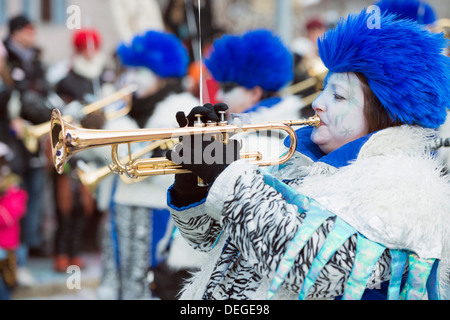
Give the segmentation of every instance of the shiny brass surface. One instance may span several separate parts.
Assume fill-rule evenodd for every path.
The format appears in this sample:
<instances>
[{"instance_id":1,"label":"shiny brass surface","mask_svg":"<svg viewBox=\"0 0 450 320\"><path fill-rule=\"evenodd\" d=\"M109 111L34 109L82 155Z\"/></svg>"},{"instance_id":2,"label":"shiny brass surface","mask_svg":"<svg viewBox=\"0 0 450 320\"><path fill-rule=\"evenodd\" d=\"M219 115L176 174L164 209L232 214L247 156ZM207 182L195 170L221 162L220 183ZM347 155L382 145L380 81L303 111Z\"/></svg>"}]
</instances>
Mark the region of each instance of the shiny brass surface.
<instances>
[{"instance_id":1,"label":"shiny brass surface","mask_svg":"<svg viewBox=\"0 0 450 320\"><path fill-rule=\"evenodd\" d=\"M189 171L165 158L154 158L133 160L130 155L128 163L124 164L118 156L117 148L119 144L126 144L149 141L157 141L178 138L184 136L200 134L224 134L257 131L265 131L278 130L285 131L291 139L291 145L287 153L276 159L265 159L255 156L256 152L251 155L240 155L246 158L254 158L253 162L260 166L269 166L282 164L291 158L295 152L297 141L295 130L291 127L300 125L320 126L320 118L316 115L307 119L251 124L241 126L231 125L200 126L194 127L127 130L97 130L78 128L66 122L62 118L59 110L55 109L52 114L51 125L51 141L54 164L57 172L61 174L63 172L65 163L76 153L90 148L105 146L112 146L112 157L113 165L110 169L119 174L125 174L132 178L155 175L185 173Z\"/></svg>"}]
</instances>

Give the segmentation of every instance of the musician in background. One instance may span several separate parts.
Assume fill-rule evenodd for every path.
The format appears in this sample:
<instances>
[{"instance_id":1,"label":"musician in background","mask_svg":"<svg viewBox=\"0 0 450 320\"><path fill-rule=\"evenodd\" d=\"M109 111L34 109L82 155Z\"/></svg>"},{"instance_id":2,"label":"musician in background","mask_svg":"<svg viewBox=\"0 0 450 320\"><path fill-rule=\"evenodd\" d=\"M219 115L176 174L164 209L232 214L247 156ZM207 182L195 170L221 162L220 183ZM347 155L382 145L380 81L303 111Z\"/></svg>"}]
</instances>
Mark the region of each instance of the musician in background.
<instances>
[{"instance_id":1,"label":"musician in background","mask_svg":"<svg viewBox=\"0 0 450 320\"><path fill-rule=\"evenodd\" d=\"M205 59L205 64L210 74L219 85L214 101L225 103L229 107L227 118L230 122L236 117L243 123L253 123L292 119L298 119L304 104L298 95L281 95L280 91L293 80L294 74L292 54L280 38L268 29L257 29L238 35L227 34L215 40L209 54ZM245 141L242 149L247 150L254 146L263 153L269 154L274 153L279 156L279 145L284 137L282 133L278 136L269 137L263 139L262 135L246 134L241 138Z\"/></svg>"},{"instance_id":2,"label":"musician in background","mask_svg":"<svg viewBox=\"0 0 450 320\"><path fill-rule=\"evenodd\" d=\"M231 114L248 114L251 121L258 122L269 120L281 120L297 118L303 105L299 98L293 96L281 97L278 92L293 80L293 61L292 54L280 38L269 30L259 29L250 31L240 35L227 34L215 40L209 55L205 60L205 64L214 79L219 83L220 87L216 95L216 101L226 103L230 108L228 116L231 120Z\"/></svg>"},{"instance_id":3,"label":"musician in background","mask_svg":"<svg viewBox=\"0 0 450 320\"><path fill-rule=\"evenodd\" d=\"M72 34L73 54L68 74L56 84L55 91L63 101L61 111L63 115L69 115L73 117L72 124L78 124L87 129L102 129L106 120L103 110L86 115L82 111L83 107L98 100L103 97L103 86L106 82L103 76L106 68L106 58L102 50L102 41L100 33L95 29L79 29ZM54 180L53 184L54 188L55 206L57 226L55 234L54 261L54 271L65 273L70 265L75 265L81 268L86 267L82 254L84 233L87 223L97 210L95 199L81 183L76 173L76 162L81 159L87 162L98 160L89 158L93 153L88 154L76 155L66 163L63 175L53 174Z\"/></svg>"},{"instance_id":4,"label":"musician in background","mask_svg":"<svg viewBox=\"0 0 450 320\"><path fill-rule=\"evenodd\" d=\"M176 263L154 271L166 259L175 235L169 212L167 208L166 193L168 187L173 181L173 175L151 177L138 182L132 180L124 181L118 176L114 177L109 214L109 219L105 224L102 246L102 276L98 294L101 299L149 299L153 298L174 299L174 292L164 290L180 284L176 278L175 272L193 266L189 259L182 259L183 255L176 257ZM184 88L184 79L189 61L188 54L180 40L173 34L153 30L135 35L132 42L119 44L117 53L123 68L119 81L120 85L136 84L138 88L132 99L132 107L127 116L106 123L105 129L126 130L149 128L170 128L175 126L174 114L181 108L186 111L200 102ZM135 143L131 145L132 153L146 147L148 143ZM156 149L148 153L147 158L165 154L160 150ZM119 157L124 157L128 152L127 148L121 148ZM151 269L151 285L147 279L147 272ZM160 270L163 276L156 275ZM190 248L185 244L189 253Z\"/></svg>"},{"instance_id":5,"label":"musician in background","mask_svg":"<svg viewBox=\"0 0 450 320\"><path fill-rule=\"evenodd\" d=\"M435 10L427 1L417 0L380 0L374 2L374 5L379 6L381 13L386 12L396 14L398 19L409 19L414 21L421 25L428 26L432 26L436 22L437 18L437 14Z\"/></svg>"},{"instance_id":6,"label":"musician in background","mask_svg":"<svg viewBox=\"0 0 450 320\"><path fill-rule=\"evenodd\" d=\"M320 17L315 17L308 20L305 25L305 36L299 37L294 39L290 46L294 59L294 76L293 85L313 77L317 77L321 78L320 73L327 72L318 54L317 39L328 30L324 20ZM321 88L322 84L320 83L315 86L309 87L303 90L298 91L295 94L302 97L306 97L317 92L317 90ZM314 113L309 103L307 107L303 108L301 113L302 117L306 117L310 116Z\"/></svg>"},{"instance_id":7,"label":"musician in background","mask_svg":"<svg viewBox=\"0 0 450 320\"><path fill-rule=\"evenodd\" d=\"M436 24L438 17L436 10L428 2L415 0L406 1L402 0L383 0L373 3L379 7L381 12L387 12L396 14L399 19L410 19L422 25L431 30ZM447 172L450 172L450 147L440 146L437 150L437 155L445 164ZM438 128L439 138L446 139L450 137L450 117L447 117L446 122ZM448 52L449 45L444 49ZM447 113L450 107L447 106ZM438 30L437 32L442 32L442 30ZM448 32L446 36L448 39ZM446 52L442 53L446 55Z\"/></svg>"},{"instance_id":8,"label":"musician in background","mask_svg":"<svg viewBox=\"0 0 450 320\"><path fill-rule=\"evenodd\" d=\"M226 156L221 162L193 164L191 157L179 162L193 174L176 174L174 183L168 191L171 214L181 233L195 249L209 253L209 259L185 288L182 299L423 299L426 291L429 299L439 299L439 285L448 280L450 249L450 187L448 177L441 174L441 164L434 156L428 145L435 139L436 130L447 118L446 106L449 100L450 60L441 51L447 44L443 36L425 30L415 22L395 19L393 15L381 15L379 29L366 27L371 15L364 9L358 14L352 14L318 40L320 55L329 72L324 82L324 90L312 104L321 121L319 127L305 126L296 131L298 145L294 157L279 167L263 168L239 159L239 143L222 144L214 140L200 145L188 145L188 137L184 137L181 145L166 155L171 159L180 159L180 153L187 147L192 155L207 155L210 150L222 150ZM195 107L187 116L189 120L197 113L203 113L202 121L216 121L224 105L206 106ZM197 186L197 176L207 183L207 187ZM180 113L177 118L182 126L184 117Z\"/></svg>"}]
</instances>

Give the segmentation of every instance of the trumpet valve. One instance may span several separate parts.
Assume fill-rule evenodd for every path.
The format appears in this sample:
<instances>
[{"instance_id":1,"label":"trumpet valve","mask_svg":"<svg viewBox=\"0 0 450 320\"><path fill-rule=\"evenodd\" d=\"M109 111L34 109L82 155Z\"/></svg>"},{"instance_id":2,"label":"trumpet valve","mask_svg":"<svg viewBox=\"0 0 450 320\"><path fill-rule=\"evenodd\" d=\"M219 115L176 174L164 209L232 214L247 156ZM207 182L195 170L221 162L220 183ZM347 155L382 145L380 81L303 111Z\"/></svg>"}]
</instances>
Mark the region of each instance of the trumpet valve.
<instances>
[{"instance_id":1,"label":"trumpet valve","mask_svg":"<svg viewBox=\"0 0 450 320\"><path fill-rule=\"evenodd\" d=\"M194 127L204 127L204 124L201 119L203 115L201 114L195 114L196 120L194 123Z\"/></svg>"},{"instance_id":2,"label":"trumpet valve","mask_svg":"<svg viewBox=\"0 0 450 320\"><path fill-rule=\"evenodd\" d=\"M220 121L218 123L219 126L224 126L228 124L228 123L225 119L225 117L226 111L218 111L218 112L220 116Z\"/></svg>"}]
</instances>

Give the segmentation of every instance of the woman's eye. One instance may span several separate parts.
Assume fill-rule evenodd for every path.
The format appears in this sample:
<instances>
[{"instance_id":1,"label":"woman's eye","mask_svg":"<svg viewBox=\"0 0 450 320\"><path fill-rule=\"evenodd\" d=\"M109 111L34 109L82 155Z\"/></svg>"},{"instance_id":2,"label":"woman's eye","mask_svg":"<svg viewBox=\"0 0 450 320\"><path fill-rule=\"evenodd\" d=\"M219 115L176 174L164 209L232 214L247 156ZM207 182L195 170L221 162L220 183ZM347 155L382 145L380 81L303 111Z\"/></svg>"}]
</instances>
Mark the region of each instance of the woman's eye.
<instances>
[{"instance_id":1,"label":"woman's eye","mask_svg":"<svg viewBox=\"0 0 450 320\"><path fill-rule=\"evenodd\" d=\"M334 94L334 96L335 100L339 101L343 100L347 100L345 98L337 94Z\"/></svg>"}]
</instances>

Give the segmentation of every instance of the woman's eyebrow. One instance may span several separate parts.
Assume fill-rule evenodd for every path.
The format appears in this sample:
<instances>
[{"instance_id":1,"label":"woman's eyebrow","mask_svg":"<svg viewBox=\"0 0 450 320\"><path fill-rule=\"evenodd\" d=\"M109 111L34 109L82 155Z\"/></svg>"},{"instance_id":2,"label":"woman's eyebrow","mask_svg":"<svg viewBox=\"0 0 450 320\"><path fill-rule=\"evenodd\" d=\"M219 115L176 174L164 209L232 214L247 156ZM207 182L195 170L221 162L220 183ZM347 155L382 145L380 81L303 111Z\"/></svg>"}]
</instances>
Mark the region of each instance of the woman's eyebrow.
<instances>
[{"instance_id":1,"label":"woman's eyebrow","mask_svg":"<svg viewBox=\"0 0 450 320\"><path fill-rule=\"evenodd\" d=\"M345 93L349 93L348 86L344 86L340 84L336 83L332 83L330 84L333 90L336 91L337 87L338 88L345 91Z\"/></svg>"}]
</instances>

